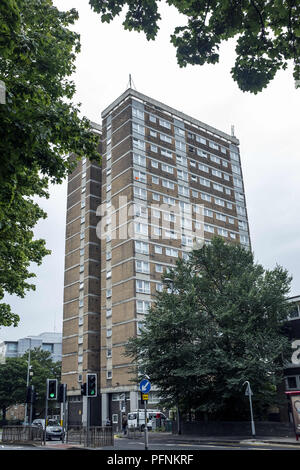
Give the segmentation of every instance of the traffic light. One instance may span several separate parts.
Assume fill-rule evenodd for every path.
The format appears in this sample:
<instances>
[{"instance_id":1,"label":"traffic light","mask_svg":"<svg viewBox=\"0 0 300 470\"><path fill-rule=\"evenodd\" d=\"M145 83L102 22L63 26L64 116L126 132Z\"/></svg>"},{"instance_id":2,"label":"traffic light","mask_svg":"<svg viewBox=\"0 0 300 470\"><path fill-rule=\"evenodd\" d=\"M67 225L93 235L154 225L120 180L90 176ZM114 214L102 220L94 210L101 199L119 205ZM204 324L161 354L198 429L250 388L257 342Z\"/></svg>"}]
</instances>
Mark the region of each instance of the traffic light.
<instances>
[{"instance_id":1,"label":"traffic light","mask_svg":"<svg viewBox=\"0 0 300 470\"><path fill-rule=\"evenodd\" d=\"M96 397L97 395L97 374L87 374L87 396L90 397Z\"/></svg>"},{"instance_id":2,"label":"traffic light","mask_svg":"<svg viewBox=\"0 0 300 470\"><path fill-rule=\"evenodd\" d=\"M57 379L47 379L47 399L50 400L57 400Z\"/></svg>"},{"instance_id":3,"label":"traffic light","mask_svg":"<svg viewBox=\"0 0 300 470\"><path fill-rule=\"evenodd\" d=\"M66 401L66 397L67 385L65 384L60 384L58 388L58 402L62 403Z\"/></svg>"},{"instance_id":4,"label":"traffic light","mask_svg":"<svg viewBox=\"0 0 300 470\"><path fill-rule=\"evenodd\" d=\"M81 395L86 396L86 390L87 386L86 388L87 384L85 383L83 384L81 384Z\"/></svg>"}]
</instances>

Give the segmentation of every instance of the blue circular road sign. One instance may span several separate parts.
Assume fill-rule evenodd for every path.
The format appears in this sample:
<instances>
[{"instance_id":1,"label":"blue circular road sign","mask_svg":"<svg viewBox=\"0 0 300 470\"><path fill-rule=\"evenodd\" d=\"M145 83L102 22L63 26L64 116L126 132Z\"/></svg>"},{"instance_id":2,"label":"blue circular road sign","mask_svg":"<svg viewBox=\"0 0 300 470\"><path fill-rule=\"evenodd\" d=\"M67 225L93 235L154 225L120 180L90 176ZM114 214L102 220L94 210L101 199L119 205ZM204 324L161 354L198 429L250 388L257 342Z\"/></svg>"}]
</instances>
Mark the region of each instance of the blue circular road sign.
<instances>
[{"instance_id":1,"label":"blue circular road sign","mask_svg":"<svg viewBox=\"0 0 300 470\"><path fill-rule=\"evenodd\" d=\"M141 392L146 394L147 393L149 392L151 388L151 384L149 380L148 379L144 379L140 382L139 387Z\"/></svg>"}]
</instances>

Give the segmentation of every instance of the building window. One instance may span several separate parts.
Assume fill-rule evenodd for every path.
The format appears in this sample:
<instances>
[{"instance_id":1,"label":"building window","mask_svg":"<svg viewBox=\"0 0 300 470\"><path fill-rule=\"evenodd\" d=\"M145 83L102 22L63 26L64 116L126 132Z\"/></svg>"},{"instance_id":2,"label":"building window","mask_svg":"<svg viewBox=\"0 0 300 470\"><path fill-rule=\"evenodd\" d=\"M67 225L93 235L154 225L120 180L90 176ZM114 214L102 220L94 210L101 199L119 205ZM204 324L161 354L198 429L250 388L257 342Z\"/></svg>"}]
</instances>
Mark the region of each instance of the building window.
<instances>
[{"instance_id":1,"label":"building window","mask_svg":"<svg viewBox=\"0 0 300 470\"><path fill-rule=\"evenodd\" d=\"M163 196L163 202L169 205L173 205L174 207L175 203L175 199L171 197L165 196Z\"/></svg>"},{"instance_id":2,"label":"building window","mask_svg":"<svg viewBox=\"0 0 300 470\"><path fill-rule=\"evenodd\" d=\"M144 112L137 108L133 107L132 108L132 116L140 119L144 119Z\"/></svg>"},{"instance_id":3,"label":"building window","mask_svg":"<svg viewBox=\"0 0 300 470\"><path fill-rule=\"evenodd\" d=\"M212 211L208 209L204 209L204 215L208 217L213 218L213 213ZM225 216L225 220L226 222L226 218Z\"/></svg>"},{"instance_id":4,"label":"building window","mask_svg":"<svg viewBox=\"0 0 300 470\"><path fill-rule=\"evenodd\" d=\"M209 169L206 165L199 163L198 166L199 170L203 171L204 172L209 173Z\"/></svg>"},{"instance_id":5,"label":"building window","mask_svg":"<svg viewBox=\"0 0 300 470\"><path fill-rule=\"evenodd\" d=\"M217 176L217 177L222 178L222 174L221 171L213 169L212 170L212 175Z\"/></svg>"},{"instance_id":6,"label":"building window","mask_svg":"<svg viewBox=\"0 0 300 470\"><path fill-rule=\"evenodd\" d=\"M206 145L206 139L205 139L202 137L198 135L196 135L196 141L205 145Z\"/></svg>"},{"instance_id":7,"label":"building window","mask_svg":"<svg viewBox=\"0 0 300 470\"><path fill-rule=\"evenodd\" d=\"M166 156L168 158L172 158L172 152L169 151L165 149L161 149L161 155Z\"/></svg>"},{"instance_id":8,"label":"building window","mask_svg":"<svg viewBox=\"0 0 300 470\"><path fill-rule=\"evenodd\" d=\"M149 281L137 280L136 281L136 291L140 293L150 294L150 283Z\"/></svg>"},{"instance_id":9,"label":"building window","mask_svg":"<svg viewBox=\"0 0 300 470\"><path fill-rule=\"evenodd\" d=\"M107 380L111 380L112 378L112 372L113 371L109 370L107 372Z\"/></svg>"},{"instance_id":10,"label":"building window","mask_svg":"<svg viewBox=\"0 0 300 470\"><path fill-rule=\"evenodd\" d=\"M133 160L134 164L142 166L146 166L146 157L138 154L134 154L133 156Z\"/></svg>"},{"instance_id":11,"label":"building window","mask_svg":"<svg viewBox=\"0 0 300 470\"><path fill-rule=\"evenodd\" d=\"M171 129L171 125L168 121L161 119L159 119L159 122L160 126L164 127L168 129Z\"/></svg>"},{"instance_id":12,"label":"building window","mask_svg":"<svg viewBox=\"0 0 300 470\"><path fill-rule=\"evenodd\" d=\"M112 289L107 289L106 294L106 298L110 298L112 295Z\"/></svg>"},{"instance_id":13,"label":"building window","mask_svg":"<svg viewBox=\"0 0 300 470\"><path fill-rule=\"evenodd\" d=\"M174 190L175 186L174 183L169 180L162 179L162 186L169 189Z\"/></svg>"},{"instance_id":14,"label":"building window","mask_svg":"<svg viewBox=\"0 0 300 470\"><path fill-rule=\"evenodd\" d=\"M222 186L218 184L214 183L213 186L214 189L218 191L223 192L223 186Z\"/></svg>"},{"instance_id":15,"label":"building window","mask_svg":"<svg viewBox=\"0 0 300 470\"><path fill-rule=\"evenodd\" d=\"M158 273L163 273L163 266L161 265L156 264L155 267L155 271Z\"/></svg>"},{"instance_id":16,"label":"building window","mask_svg":"<svg viewBox=\"0 0 300 470\"><path fill-rule=\"evenodd\" d=\"M178 186L178 194L188 197L189 197L189 188L185 186L179 185ZM196 178L197 180L197 177Z\"/></svg>"},{"instance_id":17,"label":"building window","mask_svg":"<svg viewBox=\"0 0 300 470\"><path fill-rule=\"evenodd\" d=\"M165 220L169 222L175 223L176 221L176 216L174 214L170 213L164 213L164 218L163 216L164 220Z\"/></svg>"},{"instance_id":18,"label":"building window","mask_svg":"<svg viewBox=\"0 0 300 470\"><path fill-rule=\"evenodd\" d=\"M143 242L139 241L135 241L135 250L137 253L148 254L149 254L149 247L148 243Z\"/></svg>"},{"instance_id":19,"label":"building window","mask_svg":"<svg viewBox=\"0 0 300 470\"><path fill-rule=\"evenodd\" d=\"M199 180L201 185L208 187L210 187L210 181L202 177L200 177Z\"/></svg>"},{"instance_id":20,"label":"building window","mask_svg":"<svg viewBox=\"0 0 300 470\"><path fill-rule=\"evenodd\" d=\"M134 187L134 196L139 198L142 199L146 200L147 198L147 193L145 189L138 187Z\"/></svg>"},{"instance_id":21,"label":"building window","mask_svg":"<svg viewBox=\"0 0 300 470\"><path fill-rule=\"evenodd\" d=\"M112 316L112 309L107 309L106 312L106 318L108 318Z\"/></svg>"},{"instance_id":22,"label":"building window","mask_svg":"<svg viewBox=\"0 0 300 470\"><path fill-rule=\"evenodd\" d=\"M170 166L165 164L162 164L161 166L162 170L170 174L173 174L174 170L173 171L173 167Z\"/></svg>"},{"instance_id":23,"label":"building window","mask_svg":"<svg viewBox=\"0 0 300 470\"><path fill-rule=\"evenodd\" d=\"M214 227L211 226L207 224L204 224L204 230L210 233L214 233Z\"/></svg>"},{"instance_id":24,"label":"building window","mask_svg":"<svg viewBox=\"0 0 300 470\"><path fill-rule=\"evenodd\" d=\"M141 300L137 300L136 304L137 312L137 313L146 314L147 314L150 306L150 302L148 301Z\"/></svg>"},{"instance_id":25,"label":"building window","mask_svg":"<svg viewBox=\"0 0 300 470\"><path fill-rule=\"evenodd\" d=\"M147 179L146 180L146 175L145 173L138 170L134 170L133 173L134 180L137 181L141 182L146 183Z\"/></svg>"},{"instance_id":26,"label":"building window","mask_svg":"<svg viewBox=\"0 0 300 470\"><path fill-rule=\"evenodd\" d=\"M225 206L225 202L222 200L218 198L215 198L215 204L223 207Z\"/></svg>"},{"instance_id":27,"label":"building window","mask_svg":"<svg viewBox=\"0 0 300 470\"><path fill-rule=\"evenodd\" d=\"M182 137L185 137L185 131L183 129L175 127L174 131L176 132L174 133Z\"/></svg>"},{"instance_id":28,"label":"building window","mask_svg":"<svg viewBox=\"0 0 300 470\"><path fill-rule=\"evenodd\" d=\"M218 234L225 237L228 237L228 231L222 228L218 228Z\"/></svg>"},{"instance_id":29,"label":"building window","mask_svg":"<svg viewBox=\"0 0 300 470\"><path fill-rule=\"evenodd\" d=\"M178 155L177 154L176 159L177 164L179 164L186 167L187 165L187 158L186 158L182 156Z\"/></svg>"},{"instance_id":30,"label":"building window","mask_svg":"<svg viewBox=\"0 0 300 470\"><path fill-rule=\"evenodd\" d=\"M297 377L295 376L288 376L290 377L286 377L286 387L288 390L293 389L297 389Z\"/></svg>"},{"instance_id":31,"label":"building window","mask_svg":"<svg viewBox=\"0 0 300 470\"><path fill-rule=\"evenodd\" d=\"M47 351L51 352L49 353L53 353L53 351L54 345L52 344L51 344L46 343L42 344L42 350Z\"/></svg>"},{"instance_id":32,"label":"building window","mask_svg":"<svg viewBox=\"0 0 300 470\"><path fill-rule=\"evenodd\" d=\"M289 315L289 319L299 318L300 316L300 309L298 305L296 303L294 306L293 304L292 310Z\"/></svg>"},{"instance_id":33,"label":"building window","mask_svg":"<svg viewBox=\"0 0 300 470\"><path fill-rule=\"evenodd\" d=\"M160 139L165 142L168 143L172 144L170 143L172 143L172 138L166 135L162 134L160 134Z\"/></svg>"},{"instance_id":34,"label":"building window","mask_svg":"<svg viewBox=\"0 0 300 470\"><path fill-rule=\"evenodd\" d=\"M179 179L181 179L185 181L188 181L188 173L184 171L178 169L177 171L177 175Z\"/></svg>"},{"instance_id":35,"label":"building window","mask_svg":"<svg viewBox=\"0 0 300 470\"><path fill-rule=\"evenodd\" d=\"M150 266L148 262L137 260L136 261L136 272L145 273L145 274L149 274L150 270Z\"/></svg>"},{"instance_id":36,"label":"building window","mask_svg":"<svg viewBox=\"0 0 300 470\"><path fill-rule=\"evenodd\" d=\"M148 226L149 225L140 223L136 223L134 224L135 228L135 233L146 236L148 235Z\"/></svg>"},{"instance_id":37,"label":"building window","mask_svg":"<svg viewBox=\"0 0 300 470\"><path fill-rule=\"evenodd\" d=\"M226 222L226 216L222 214L218 213L216 213L216 218L221 221L224 222Z\"/></svg>"},{"instance_id":38,"label":"building window","mask_svg":"<svg viewBox=\"0 0 300 470\"><path fill-rule=\"evenodd\" d=\"M106 337L109 338L112 336L112 329L107 329L106 333Z\"/></svg>"},{"instance_id":39,"label":"building window","mask_svg":"<svg viewBox=\"0 0 300 470\"><path fill-rule=\"evenodd\" d=\"M111 358L112 356L112 349L108 348L107 351L106 356L107 358Z\"/></svg>"},{"instance_id":40,"label":"building window","mask_svg":"<svg viewBox=\"0 0 300 470\"><path fill-rule=\"evenodd\" d=\"M139 149L141 150L145 150L145 142L143 140L135 138L133 138L133 145L134 147Z\"/></svg>"},{"instance_id":41,"label":"building window","mask_svg":"<svg viewBox=\"0 0 300 470\"><path fill-rule=\"evenodd\" d=\"M211 196L208 195L204 193L201 193L201 198L206 201L209 202L211 202Z\"/></svg>"},{"instance_id":42,"label":"building window","mask_svg":"<svg viewBox=\"0 0 300 470\"><path fill-rule=\"evenodd\" d=\"M215 163L220 164L221 162L220 158L217 157L213 155L210 155L210 160Z\"/></svg>"},{"instance_id":43,"label":"building window","mask_svg":"<svg viewBox=\"0 0 300 470\"><path fill-rule=\"evenodd\" d=\"M178 257L178 250L168 247L166 249L166 254L167 256Z\"/></svg>"}]
</instances>

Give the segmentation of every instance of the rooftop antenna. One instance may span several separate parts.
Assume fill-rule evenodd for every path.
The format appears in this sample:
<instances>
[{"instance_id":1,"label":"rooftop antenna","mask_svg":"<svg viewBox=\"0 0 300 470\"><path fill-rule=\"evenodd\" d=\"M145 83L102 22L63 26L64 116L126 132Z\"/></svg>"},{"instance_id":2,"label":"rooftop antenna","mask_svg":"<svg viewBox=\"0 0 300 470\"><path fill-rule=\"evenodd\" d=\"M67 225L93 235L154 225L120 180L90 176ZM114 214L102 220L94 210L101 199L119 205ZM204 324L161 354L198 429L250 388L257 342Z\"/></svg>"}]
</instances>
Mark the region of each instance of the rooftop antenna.
<instances>
[{"instance_id":1,"label":"rooftop antenna","mask_svg":"<svg viewBox=\"0 0 300 470\"><path fill-rule=\"evenodd\" d=\"M129 81L127 85L127 88L131 88L136 90L137 91L131 75L130 73L129 76Z\"/></svg>"},{"instance_id":2,"label":"rooftop antenna","mask_svg":"<svg viewBox=\"0 0 300 470\"><path fill-rule=\"evenodd\" d=\"M231 136L234 137L235 135L235 130L234 125L231 125Z\"/></svg>"}]
</instances>

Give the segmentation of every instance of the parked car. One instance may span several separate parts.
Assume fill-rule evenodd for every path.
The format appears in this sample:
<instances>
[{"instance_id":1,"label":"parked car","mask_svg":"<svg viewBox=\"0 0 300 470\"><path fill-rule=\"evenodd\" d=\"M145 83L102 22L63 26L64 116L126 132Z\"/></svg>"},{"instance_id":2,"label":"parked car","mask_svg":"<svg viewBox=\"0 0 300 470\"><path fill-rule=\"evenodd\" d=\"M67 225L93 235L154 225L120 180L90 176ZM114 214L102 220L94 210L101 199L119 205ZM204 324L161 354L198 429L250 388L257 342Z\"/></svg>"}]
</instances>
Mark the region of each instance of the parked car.
<instances>
[{"instance_id":1,"label":"parked car","mask_svg":"<svg viewBox=\"0 0 300 470\"><path fill-rule=\"evenodd\" d=\"M52 438L63 440L63 428L59 425L57 421L49 419L48 421L48 425L46 427L46 439L48 440L52 440ZM45 427L45 419L36 419L32 422L32 426L41 427L44 431Z\"/></svg>"}]
</instances>

